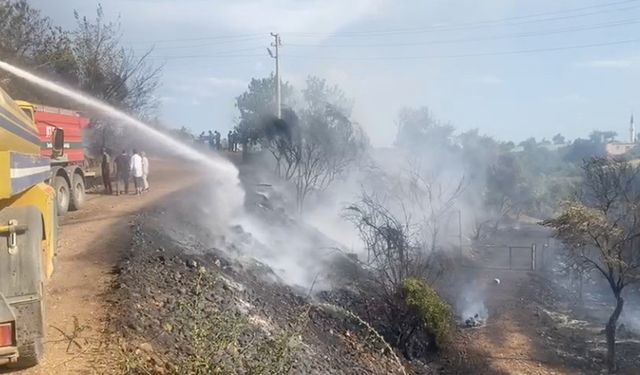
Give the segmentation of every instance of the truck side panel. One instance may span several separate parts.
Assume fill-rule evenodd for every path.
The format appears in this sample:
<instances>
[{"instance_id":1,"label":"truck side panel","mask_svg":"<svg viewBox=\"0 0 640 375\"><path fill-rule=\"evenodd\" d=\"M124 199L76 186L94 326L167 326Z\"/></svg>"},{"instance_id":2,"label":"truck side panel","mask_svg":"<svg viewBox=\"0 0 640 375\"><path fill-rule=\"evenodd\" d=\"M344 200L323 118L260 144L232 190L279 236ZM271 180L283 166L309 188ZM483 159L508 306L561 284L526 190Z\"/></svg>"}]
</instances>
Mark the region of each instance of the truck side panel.
<instances>
[{"instance_id":1,"label":"truck side panel","mask_svg":"<svg viewBox=\"0 0 640 375\"><path fill-rule=\"evenodd\" d=\"M42 270L44 279L50 278L53 272L54 266L54 260L57 253L58 231L58 218L56 210L55 191L49 184L41 183L19 195L18 195L7 201L13 207L21 207L32 206L37 207L41 214L41 219L43 223L42 256Z\"/></svg>"},{"instance_id":2,"label":"truck side panel","mask_svg":"<svg viewBox=\"0 0 640 375\"><path fill-rule=\"evenodd\" d=\"M41 212L37 207L31 205L23 206L3 200L0 203L0 223L5 224L2 233L3 239L0 243L0 293L3 301L9 304L15 315L15 350L19 356L33 356L34 348L40 346L44 335L43 296L43 275L41 263L41 249L43 237L43 224ZM13 232L6 230L6 223L14 228ZM10 357L15 356L11 353L6 354Z\"/></svg>"},{"instance_id":3,"label":"truck side panel","mask_svg":"<svg viewBox=\"0 0 640 375\"><path fill-rule=\"evenodd\" d=\"M43 106L36 106L36 110L34 116L34 120L38 129L38 133L42 144L42 156L52 157L52 145L51 136L53 128L59 128L64 130L64 136L65 140L64 145L65 161L72 163L80 163L84 161L83 132L89 123L89 119L77 115L70 115L71 111L67 111L59 113L48 112L37 110Z\"/></svg>"}]
</instances>

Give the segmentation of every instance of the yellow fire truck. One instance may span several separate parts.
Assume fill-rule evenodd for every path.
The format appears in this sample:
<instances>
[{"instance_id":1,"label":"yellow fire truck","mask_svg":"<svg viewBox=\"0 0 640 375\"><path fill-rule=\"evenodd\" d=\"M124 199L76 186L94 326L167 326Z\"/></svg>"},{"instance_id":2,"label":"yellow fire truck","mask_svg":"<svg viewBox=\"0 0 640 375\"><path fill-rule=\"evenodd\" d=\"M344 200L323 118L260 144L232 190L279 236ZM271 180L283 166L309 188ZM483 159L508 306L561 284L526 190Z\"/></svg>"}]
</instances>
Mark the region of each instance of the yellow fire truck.
<instances>
[{"instance_id":1,"label":"yellow fire truck","mask_svg":"<svg viewBox=\"0 0 640 375\"><path fill-rule=\"evenodd\" d=\"M55 192L53 188L44 182L50 177L50 157L41 157L41 142L34 122L16 104L4 90L0 89L0 365L13 363L21 367L37 364L41 360L44 331L44 283L52 274L57 241L57 218ZM53 152L62 155L64 143L64 132L55 128L52 136Z\"/></svg>"}]
</instances>

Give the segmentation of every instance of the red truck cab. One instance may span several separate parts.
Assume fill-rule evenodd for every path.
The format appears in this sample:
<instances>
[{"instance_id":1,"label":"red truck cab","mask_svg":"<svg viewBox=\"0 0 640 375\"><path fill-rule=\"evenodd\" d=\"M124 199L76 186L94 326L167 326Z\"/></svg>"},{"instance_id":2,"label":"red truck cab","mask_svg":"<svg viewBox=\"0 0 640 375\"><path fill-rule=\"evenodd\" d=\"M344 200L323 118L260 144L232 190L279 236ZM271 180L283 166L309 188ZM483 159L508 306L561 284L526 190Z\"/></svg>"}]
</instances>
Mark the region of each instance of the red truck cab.
<instances>
[{"instance_id":1,"label":"red truck cab","mask_svg":"<svg viewBox=\"0 0 640 375\"><path fill-rule=\"evenodd\" d=\"M90 124L90 119L85 117L79 112L71 110L30 103L23 101L15 101L18 105L34 122L37 127L41 145L41 155L51 158L51 175L47 182L55 188L58 207L58 212L61 216L69 210L79 210L85 200L86 177L95 176L95 172L91 172L85 169L85 157L83 143L83 133ZM52 136L55 129L59 129L64 138L64 146L61 152L54 152Z\"/></svg>"}]
</instances>

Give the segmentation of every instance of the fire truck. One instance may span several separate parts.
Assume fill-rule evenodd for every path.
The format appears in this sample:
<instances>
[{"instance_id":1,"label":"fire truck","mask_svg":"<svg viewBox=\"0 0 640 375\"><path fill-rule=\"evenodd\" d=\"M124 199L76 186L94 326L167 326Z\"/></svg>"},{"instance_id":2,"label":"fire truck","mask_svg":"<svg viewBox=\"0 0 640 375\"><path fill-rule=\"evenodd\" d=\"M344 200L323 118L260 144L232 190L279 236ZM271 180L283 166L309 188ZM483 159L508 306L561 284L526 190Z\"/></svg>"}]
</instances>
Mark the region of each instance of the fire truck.
<instances>
[{"instance_id":1,"label":"fire truck","mask_svg":"<svg viewBox=\"0 0 640 375\"><path fill-rule=\"evenodd\" d=\"M41 359L44 331L44 283L52 274L57 242L57 228L56 199L54 189L44 182L52 176L51 161L64 158L64 135L62 130L53 129L49 137L51 144L49 157L43 156L38 131L32 119L0 88L0 365L16 362L24 366L36 365Z\"/></svg>"},{"instance_id":2,"label":"fire truck","mask_svg":"<svg viewBox=\"0 0 640 375\"><path fill-rule=\"evenodd\" d=\"M15 101L22 110L36 125L41 147L41 156L51 158L51 173L47 182L55 189L58 208L58 214L62 215L69 211L79 210L85 202L87 179L95 177L96 173L88 167L85 157L83 145L83 132L90 125L90 120L76 111L31 103L24 101ZM60 156L53 153L52 135L56 130L64 133L64 153Z\"/></svg>"}]
</instances>

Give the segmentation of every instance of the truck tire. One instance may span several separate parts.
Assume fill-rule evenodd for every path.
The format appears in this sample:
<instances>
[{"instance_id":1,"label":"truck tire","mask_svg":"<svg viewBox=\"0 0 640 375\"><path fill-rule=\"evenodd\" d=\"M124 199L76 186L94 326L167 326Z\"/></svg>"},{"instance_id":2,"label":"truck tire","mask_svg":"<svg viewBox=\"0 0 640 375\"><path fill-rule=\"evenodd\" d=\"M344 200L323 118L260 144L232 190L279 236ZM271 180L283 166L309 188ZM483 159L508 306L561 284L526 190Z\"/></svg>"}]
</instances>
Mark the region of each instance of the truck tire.
<instances>
[{"instance_id":1,"label":"truck tire","mask_svg":"<svg viewBox=\"0 0 640 375\"><path fill-rule=\"evenodd\" d=\"M73 176L72 186L70 200L69 210L74 211L80 210L84 203L86 198L85 185L84 180L81 175L76 173Z\"/></svg>"},{"instance_id":2,"label":"truck tire","mask_svg":"<svg viewBox=\"0 0 640 375\"><path fill-rule=\"evenodd\" d=\"M68 184L65 178L61 176L55 176L53 180L53 187L56 193L57 211L59 216L63 215L68 212L70 201L70 189Z\"/></svg>"}]
</instances>

